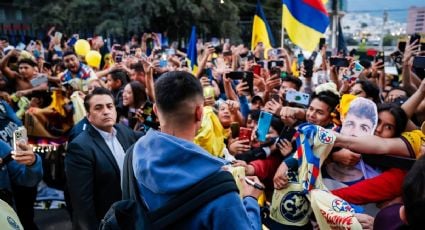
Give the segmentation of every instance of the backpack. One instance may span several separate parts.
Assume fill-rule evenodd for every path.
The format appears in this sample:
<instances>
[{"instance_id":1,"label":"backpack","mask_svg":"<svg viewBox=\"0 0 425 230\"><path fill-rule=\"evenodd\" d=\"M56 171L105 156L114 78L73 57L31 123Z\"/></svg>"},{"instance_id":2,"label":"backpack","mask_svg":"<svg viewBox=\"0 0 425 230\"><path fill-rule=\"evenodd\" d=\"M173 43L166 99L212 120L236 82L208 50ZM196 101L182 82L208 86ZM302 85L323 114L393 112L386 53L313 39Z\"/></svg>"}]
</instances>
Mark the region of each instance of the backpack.
<instances>
[{"instance_id":1,"label":"backpack","mask_svg":"<svg viewBox=\"0 0 425 230\"><path fill-rule=\"evenodd\" d=\"M134 176L132 164L133 151L133 147L130 147L125 157L123 169L122 187L123 193L123 200L114 203L105 215L100 224L99 229L103 230L122 229L128 230L135 229L163 229L173 224L181 221L211 201L225 194L232 192L239 192L234 180L232 174L226 171L220 171L210 176L174 197L165 205L156 210L150 211L147 208L143 200L141 199L136 179Z\"/></svg>"}]
</instances>

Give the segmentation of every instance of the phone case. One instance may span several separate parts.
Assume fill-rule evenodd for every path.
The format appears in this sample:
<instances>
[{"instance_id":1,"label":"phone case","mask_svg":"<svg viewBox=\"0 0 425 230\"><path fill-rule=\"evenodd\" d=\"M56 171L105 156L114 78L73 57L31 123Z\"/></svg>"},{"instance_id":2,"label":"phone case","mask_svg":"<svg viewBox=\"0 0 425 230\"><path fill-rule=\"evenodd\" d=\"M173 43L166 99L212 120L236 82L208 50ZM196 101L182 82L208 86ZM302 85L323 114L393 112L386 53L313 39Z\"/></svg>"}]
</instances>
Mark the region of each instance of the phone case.
<instances>
[{"instance_id":1,"label":"phone case","mask_svg":"<svg viewBox=\"0 0 425 230\"><path fill-rule=\"evenodd\" d=\"M286 92L286 98L285 98L287 102L291 102L304 105L307 106L309 105L310 95L308 94L302 93L294 90L290 90Z\"/></svg>"},{"instance_id":2,"label":"phone case","mask_svg":"<svg viewBox=\"0 0 425 230\"><path fill-rule=\"evenodd\" d=\"M251 140L252 130L252 129L244 127L240 127L239 134L239 140Z\"/></svg>"},{"instance_id":3,"label":"phone case","mask_svg":"<svg viewBox=\"0 0 425 230\"><path fill-rule=\"evenodd\" d=\"M291 142L292 141L292 137L293 137L296 131L294 128L286 127L285 127L280 134L279 139L285 139Z\"/></svg>"},{"instance_id":4,"label":"phone case","mask_svg":"<svg viewBox=\"0 0 425 230\"><path fill-rule=\"evenodd\" d=\"M268 134L272 118L273 115L272 114L267 112L261 111L259 120L258 124L257 133L257 139L261 142L265 142L266 140L266 135Z\"/></svg>"},{"instance_id":5,"label":"phone case","mask_svg":"<svg viewBox=\"0 0 425 230\"><path fill-rule=\"evenodd\" d=\"M13 146L14 150L19 150L19 146L18 148L17 143L27 143L28 139L27 136L27 132L26 128L22 126L23 127L20 127L16 130L13 133Z\"/></svg>"}]
</instances>

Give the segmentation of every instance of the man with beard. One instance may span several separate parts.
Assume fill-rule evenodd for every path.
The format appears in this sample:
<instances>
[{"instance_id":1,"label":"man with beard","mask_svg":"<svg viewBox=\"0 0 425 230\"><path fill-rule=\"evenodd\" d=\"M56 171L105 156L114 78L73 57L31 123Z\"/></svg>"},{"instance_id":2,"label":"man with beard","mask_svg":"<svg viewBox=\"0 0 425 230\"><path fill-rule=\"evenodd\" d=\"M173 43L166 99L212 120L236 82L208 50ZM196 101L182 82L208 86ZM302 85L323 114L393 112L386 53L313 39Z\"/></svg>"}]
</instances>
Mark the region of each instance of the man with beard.
<instances>
[{"instance_id":1,"label":"man with beard","mask_svg":"<svg viewBox=\"0 0 425 230\"><path fill-rule=\"evenodd\" d=\"M63 61L65 65L66 69L61 78L62 83L67 83L72 86L74 90L78 90L87 91L89 79L93 78L97 78L95 72L88 66L80 62L77 55L74 51L66 51L63 56Z\"/></svg>"}]
</instances>

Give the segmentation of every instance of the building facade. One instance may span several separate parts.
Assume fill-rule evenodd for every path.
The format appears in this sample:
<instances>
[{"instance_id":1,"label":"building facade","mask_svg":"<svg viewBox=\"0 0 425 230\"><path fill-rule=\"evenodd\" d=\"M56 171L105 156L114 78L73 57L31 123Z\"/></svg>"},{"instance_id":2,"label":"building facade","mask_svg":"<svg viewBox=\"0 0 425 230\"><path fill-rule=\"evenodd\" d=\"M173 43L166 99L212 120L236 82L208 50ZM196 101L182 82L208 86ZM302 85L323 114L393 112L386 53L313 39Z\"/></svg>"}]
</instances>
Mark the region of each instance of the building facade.
<instances>
[{"instance_id":1,"label":"building facade","mask_svg":"<svg viewBox=\"0 0 425 230\"><path fill-rule=\"evenodd\" d=\"M418 33L421 34L425 34L425 7L410 7L408 12L407 27L407 33L410 34Z\"/></svg>"}]
</instances>

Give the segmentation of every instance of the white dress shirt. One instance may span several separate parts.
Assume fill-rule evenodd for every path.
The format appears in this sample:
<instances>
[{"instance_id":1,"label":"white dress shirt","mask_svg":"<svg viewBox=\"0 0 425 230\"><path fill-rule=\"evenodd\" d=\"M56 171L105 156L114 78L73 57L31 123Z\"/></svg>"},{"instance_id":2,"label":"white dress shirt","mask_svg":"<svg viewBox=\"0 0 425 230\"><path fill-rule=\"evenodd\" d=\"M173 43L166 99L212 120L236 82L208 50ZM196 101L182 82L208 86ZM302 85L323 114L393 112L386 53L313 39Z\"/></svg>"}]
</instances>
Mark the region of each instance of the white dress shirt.
<instances>
[{"instance_id":1,"label":"white dress shirt","mask_svg":"<svg viewBox=\"0 0 425 230\"><path fill-rule=\"evenodd\" d=\"M111 151L119 167L121 175L122 175L123 165L124 164L125 152L122 146L118 140L116 136L117 132L115 128L113 128L112 133L109 133L99 129L92 125L99 133L105 141L107 145Z\"/></svg>"}]
</instances>

